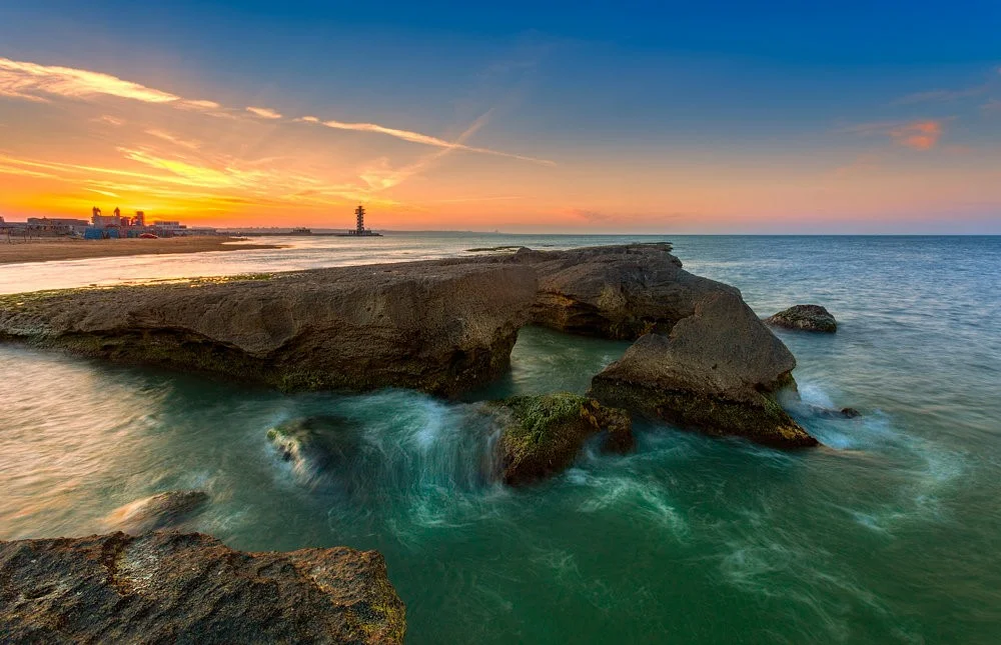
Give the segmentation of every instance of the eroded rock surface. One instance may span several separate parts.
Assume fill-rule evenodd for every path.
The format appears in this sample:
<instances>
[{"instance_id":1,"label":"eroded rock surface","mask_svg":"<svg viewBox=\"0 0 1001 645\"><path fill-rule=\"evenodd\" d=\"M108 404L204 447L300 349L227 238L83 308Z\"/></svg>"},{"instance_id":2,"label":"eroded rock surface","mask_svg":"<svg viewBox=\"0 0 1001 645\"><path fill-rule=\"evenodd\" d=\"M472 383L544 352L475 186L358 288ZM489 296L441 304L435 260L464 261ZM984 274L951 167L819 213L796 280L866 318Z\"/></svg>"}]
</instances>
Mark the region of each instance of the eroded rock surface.
<instances>
[{"instance_id":1,"label":"eroded rock surface","mask_svg":"<svg viewBox=\"0 0 1001 645\"><path fill-rule=\"evenodd\" d=\"M288 390L319 389L361 390L397 386L448 396L490 381L506 369L517 331L526 321L536 293L536 276L530 267L500 264L422 262L325 269L247 279L30 294L0 297L0 338L65 349L84 355L121 361L219 373L231 378L262 382Z\"/></svg>"},{"instance_id":2,"label":"eroded rock surface","mask_svg":"<svg viewBox=\"0 0 1001 645\"><path fill-rule=\"evenodd\" d=\"M593 399L565 392L558 393L535 396L518 396L489 404L489 408L500 417L503 425L498 442L498 450L504 483L515 486L524 485L561 472L575 460L587 439L596 434L603 433L603 449L616 452L630 451L634 443L629 416L625 411L603 406Z\"/></svg>"},{"instance_id":3,"label":"eroded rock surface","mask_svg":"<svg viewBox=\"0 0 1001 645\"><path fill-rule=\"evenodd\" d=\"M695 302L707 293L718 291L738 292L728 285L694 275L682 269L682 262L670 252L672 247L667 242L579 248L563 251L536 251L521 248L515 255L492 257L491 261L529 265L535 270L539 283L538 295L532 308L533 322L566 332L616 339L633 339L650 332L667 333L680 320L693 314Z\"/></svg>"},{"instance_id":4,"label":"eroded rock surface","mask_svg":"<svg viewBox=\"0 0 1001 645\"><path fill-rule=\"evenodd\" d=\"M242 643L288 642L402 644L405 628L405 607L388 580L382 556L374 551L360 552L344 547L300 550L286 553L246 553L233 550L207 535L154 532L135 538L122 533L73 539L49 539L0 542L0 632L5 643L153 642Z\"/></svg>"},{"instance_id":5,"label":"eroded rock surface","mask_svg":"<svg viewBox=\"0 0 1001 645\"><path fill-rule=\"evenodd\" d=\"M806 305L796 305L773 315L765 320L769 324L786 328L825 333L833 333L837 331L837 323L833 315L823 306L808 304Z\"/></svg>"},{"instance_id":6,"label":"eroded rock surface","mask_svg":"<svg viewBox=\"0 0 1001 645\"><path fill-rule=\"evenodd\" d=\"M209 500L209 495L202 491L190 490L188 491L168 491L132 502L117 509L104 519L107 527L121 530L134 535L161 529L175 529L183 526L205 507Z\"/></svg>"},{"instance_id":7,"label":"eroded rock surface","mask_svg":"<svg viewBox=\"0 0 1001 645\"><path fill-rule=\"evenodd\" d=\"M679 321L667 335L649 334L640 338L622 357L592 379L591 395L603 404L626 409L712 434L742 436L760 443L785 447L811 446L818 443L785 412L771 394L792 381L790 372L795 366L795 359L782 342L773 335L733 290L717 290L695 301L693 314Z\"/></svg>"}]
</instances>

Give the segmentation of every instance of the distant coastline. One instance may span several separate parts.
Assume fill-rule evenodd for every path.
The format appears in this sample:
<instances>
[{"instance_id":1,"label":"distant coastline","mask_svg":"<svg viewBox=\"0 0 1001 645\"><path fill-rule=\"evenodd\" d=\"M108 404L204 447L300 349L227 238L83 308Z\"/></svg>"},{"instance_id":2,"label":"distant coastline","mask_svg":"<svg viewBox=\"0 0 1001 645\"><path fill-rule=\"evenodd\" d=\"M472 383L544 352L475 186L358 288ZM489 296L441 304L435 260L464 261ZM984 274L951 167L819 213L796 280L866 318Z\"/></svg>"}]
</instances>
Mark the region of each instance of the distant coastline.
<instances>
[{"instance_id":1,"label":"distant coastline","mask_svg":"<svg viewBox=\"0 0 1001 645\"><path fill-rule=\"evenodd\" d=\"M8 264L125 256L194 253L213 251L235 251L285 248L277 244L236 243L242 238L234 237L199 236L156 239L83 240L52 238L41 238L25 242L18 241L10 243L0 240L0 265Z\"/></svg>"}]
</instances>

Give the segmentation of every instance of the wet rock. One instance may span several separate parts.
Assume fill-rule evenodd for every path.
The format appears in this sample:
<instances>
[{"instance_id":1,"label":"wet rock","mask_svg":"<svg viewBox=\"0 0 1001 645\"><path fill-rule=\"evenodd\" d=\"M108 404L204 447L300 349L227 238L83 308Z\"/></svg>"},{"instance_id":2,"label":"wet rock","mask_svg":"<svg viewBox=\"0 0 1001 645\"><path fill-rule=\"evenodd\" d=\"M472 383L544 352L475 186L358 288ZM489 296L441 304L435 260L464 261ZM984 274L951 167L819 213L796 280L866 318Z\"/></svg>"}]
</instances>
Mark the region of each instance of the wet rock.
<instances>
[{"instance_id":1,"label":"wet rock","mask_svg":"<svg viewBox=\"0 0 1001 645\"><path fill-rule=\"evenodd\" d=\"M809 304L805 305L796 305L773 315L765 320L768 324L786 328L825 333L834 333L837 329L837 323L832 314L822 306Z\"/></svg>"},{"instance_id":2,"label":"wet rock","mask_svg":"<svg viewBox=\"0 0 1001 645\"><path fill-rule=\"evenodd\" d=\"M285 390L411 388L449 397L493 380L507 368L518 329L527 322L537 289L533 269L515 264L419 262L415 263L334 268L273 275L260 279L201 280L190 283L75 290L0 298L0 338L122 362L159 365L180 370L212 372L233 379L262 382Z\"/></svg>"},{"instance_id":3,"label":"wet rock","mask_svg":"<svg viewBox=\"0 0 1001 645\"><path fill-rule=\"evenodd\" d=\"M795 360L791 353L760 321L736 292L716 291L697 301L692 315L679 321L668 335L647 334L632 345L622 357L593 378L589 395L602 403L712 434L741 436L760 443L782 447L814 446L818 442L792 419L774 399L774 392L793 383L791 375Z\"/></svg>"},{"instance_id":4,"label":"wet rock","mask_svg":"<svg viewBox=\"0 0 1001 645\"><path fill-rule=\"evenodd\" d=\"M501 417L503 426L498 444L503 479L506 484L514 486L524 485L561 472L574 461L587 439L600 432L605 435L602 441L604 450L623 452L632 449L634 441L628 414L621 410L607 408L586 397L565 392L535 396L519 396L491 403L491 409Z\"/></svg>"},{"instance_id":5,"label":"wet rock","mask_svg":"<svg viewBox=\"0 0 1001 645\"><path fill-rule=\"evenodd\" d=\"M388 580L383 556L374 551L361 552L344 547L305 549L289 552L248 553L232 550L208 535L153 532L135 538L122 533L71 539L49 539L0 542L0 632L5 643L152 642L231 643L297 642L390 644L404 642L405 607Z\"/></svg>"},{"instance_id":6,"label":"wet rock","mask_svg":"<svg viewBox=\"0 0 1001 645\"><path fill-rule=\"evenodd\" d=\"M334 483L337 478L338 471L357 457L357 443L354 431L345 420L330 416L318 416L289 420L268 430L266 436L279 452L283 460L289 461L299 483L310 488Z\"/></svg>"},{"instance_id":7,"label":"wet rock","mask_svg":"<svg viewBox=\"0 0 1001 645\"><path fill-rule=\"evenodd\" d=\"M113 528L133 534L139 534L154 530L180 528L189 522L193 516L202 511L209 501L209 495L203 491L192 490L188 491L168 491L135 501L118 508L105 518L105 523L109 528Z\"/></svg>"}]
</instances>

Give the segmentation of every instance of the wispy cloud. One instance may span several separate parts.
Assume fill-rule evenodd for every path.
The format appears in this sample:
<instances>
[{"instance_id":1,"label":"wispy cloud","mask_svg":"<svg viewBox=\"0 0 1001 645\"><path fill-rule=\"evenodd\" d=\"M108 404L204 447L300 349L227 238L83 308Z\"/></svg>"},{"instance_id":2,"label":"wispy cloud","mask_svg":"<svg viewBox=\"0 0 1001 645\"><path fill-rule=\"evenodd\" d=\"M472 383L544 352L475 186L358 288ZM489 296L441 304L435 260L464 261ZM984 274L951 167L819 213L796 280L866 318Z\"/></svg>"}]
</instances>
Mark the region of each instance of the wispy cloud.
<instances>
[{"instance_id":1,"label":"wispy cloud","mask_svg":"<svg viewBox=\"0 0 1001 645\"><path fill-rule=\"evenodd\" d=\"M166 131L158 129L146 129L145 133L156 138L163 140L178 146L193 150L197 150L202 144L198 141L185 139Z\"/></svg>"},{"instance_id":2,"label":"wispy cloud","mask_svg":"<svg viewBox=\"0 0 1001 645\"><path fill-rule=\"evenodd\" d=\"M1001 113L1001 100L993 99L981 105L981 109L985 112L996 113Z\"/></svg>"},{"instance_id":3,"label":"wispy cloud","mask_svg":"<svg viewBox=\"0 0 1001 645\"><path fill-rule=\"evenodd\" d=\"M40 65L35 63L14 61L6 58L0 58L0 95L46 102L51 95L75 98L86 98L105 95L151 103L168 103L183 100L179 96L118 78L107 74L65 67Z\"/></svg>"},{"instance_id":4,"label":"wispy cloud","mask_svg":"<svg viewBox=\"0 0 1001 645\"><path fill-rule=\"evenodd\" d=\"M246 111L247 111L259 117L267 119L281 119L283 115L269 108L253 107L246 107Z\"/></svg>"},{"instance_id":5,"label":"wispy cloud","mask_svg":"<svg viewBox=\"0 0 1001 645\"><path fill-rule=\"evenodd\" d=\"M932 149L937 145L944 131L944 120L936 119L923 119L907 122L890 122L863 124L846 128L846 132L864 135L871 135L886 136L899 145L921 151Z\"/></svg>"},{"instance_id":6,"label":"wispy cloud","mask_svg":"<svg viewBox=\"0 0 1001 645\"><path fill-rule=\"evenodd\" d=\"M376 133L393 137L406 141L445 149L479 153L511 158L550 166L554 166L555 162L549 160L499 151L491 149L466 145L460 141L450 141L429 135L411 131L388 127L371 123L350 123L330 120L320 122L326 127L335 129L353 131ZM489 112L482 118L489 115Z\"/></svg>"},{"instance_id":7,"label":"wispy cloud","mask_svg":"<svg viewBox=\"0 0 1001 645\"><path fill-rule=\"evenodd\" d=\"M905 105L932 102L945 102L952 101L979 96L985 94L990 88L990 83L985 84L970 88L955 90L940 89L910 94L893 101L892 105Z\"/></svg>"},{"instance_id":8,"label":"wispy cloud","mask_svg":"<svg viewBox=\"0 0 1001 645\"><path fill-rule=\"evenodd\" d=\"M120 118L108 115L101 115L103 116L93 119L93 121L109 125L116 126L120 126L125 124L125 120Z\"/></svg>"}]
</instances>

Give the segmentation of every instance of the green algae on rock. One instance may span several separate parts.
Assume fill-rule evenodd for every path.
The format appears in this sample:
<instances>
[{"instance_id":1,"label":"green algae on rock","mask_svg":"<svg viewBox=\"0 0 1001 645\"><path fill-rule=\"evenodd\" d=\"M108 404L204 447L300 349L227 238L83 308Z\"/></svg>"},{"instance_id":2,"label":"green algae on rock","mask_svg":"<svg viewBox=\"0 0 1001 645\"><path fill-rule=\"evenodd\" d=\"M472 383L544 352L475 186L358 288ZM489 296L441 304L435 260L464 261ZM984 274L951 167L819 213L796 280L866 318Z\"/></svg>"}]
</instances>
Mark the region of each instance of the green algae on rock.
<instances>
[{"instance_id":1,"label":"green algae on rock","mask_svg":"<svg viewBox=\"0 0 1001 645\"><path fill-rule=\"evenodd\" d=\"M616 452L625 452L633 447L633 438L629 416L624 411L605 407L592 399L565 391L551 394L531 396L518 396L489 404L492 409L501 413L504 419L498 444L504 483L516 486L530 483L562 471L574 461L586 440L599 432L604 432L603 449Z\"/></svg>"}]
</instances>

